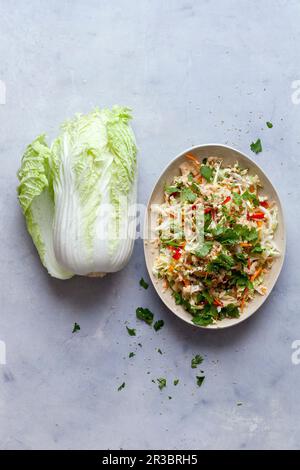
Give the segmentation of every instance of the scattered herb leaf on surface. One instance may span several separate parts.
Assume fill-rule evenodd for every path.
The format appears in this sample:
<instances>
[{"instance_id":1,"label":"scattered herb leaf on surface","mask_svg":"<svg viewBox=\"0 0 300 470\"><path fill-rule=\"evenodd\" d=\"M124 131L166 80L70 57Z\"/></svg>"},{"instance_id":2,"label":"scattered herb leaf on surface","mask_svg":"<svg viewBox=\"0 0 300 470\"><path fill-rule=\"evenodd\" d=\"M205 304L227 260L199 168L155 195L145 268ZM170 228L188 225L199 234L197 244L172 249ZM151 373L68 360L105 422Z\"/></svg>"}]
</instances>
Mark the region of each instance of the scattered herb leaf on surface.
<instances>
[{"instance_id":1,"label":"scattered herb leaf on surface","mask_svg":"<svg viewBox=\"0 0 300 470\"><path fill-rule=\"evenodd\" d=\"M126 326L127 331L130 336L136 336L136 329L132 328L130 328Z\"/></svg>"},{"instance_id":2,"label":"scattered herb leaf on surface","mask_svg":"<svg viewBox=\"0 0 300 470\"><path fill-rule=\"evenodd\" d=\"M144 289L148 289L149 285L142 277L139 282L140 286L144 288Z\"/></svg>"},{"instance_id":3,"label":"scattered herb leaf on surface","mask_svg":"<svg viewBox=\"0 0 300 470\"><path fill-rule=\"evenodd\" d=\"M250 146L250 147L253 152L257 154L261 152L262 152L262 146L260 138L259 140L258 138L256 142L252 142Z\"/></svg>"},{"instance_id":4,"label":"scattered herb leaf on surface","mask_svg":"<svg viewBox=\"0 0 300 470\"><path fill-rule=\"evenodd\" d=\"M192 357L191 364L191 368L197 368L197 366L203 362L203 357L200 355L196 355L193 359Z\"/></svg>"},{"instance_id":5,"label":"scattered herb leaf on surface","mask_svg":"<svg viewBox=\"0 0 300 470\"><path fill-rule=\"evenodd\" d=\"M121 391L125 386L125 382L124 382L118 387L118 391Z\"/></svg>"},{"instance_id":6,"label":"scattered herb leaf on surface","mask_svg":"<svg viewBox=\"0 0 300 470\"><path fill-rule=\"evenodd\" d=\"M205 376L198 376L196 377L197 381L197 384L200 388L203 383L205 378Z\"/></svg>"},{"instance_id":7,"label":"scattered herb leaf on surface","mask_svg":"<svg viewBox=\"0 0 300 470\"><path fill-rule=\"evenodd\" d=\"M73 328L72 333L74 333L80 330L81 329L79 324L75 322Z\"/></svg>"},{"instance_id":8,"label":"scattered herb leaf on surface","mask_svg":"<svg viewBox=\"0 0 300 470\"><path fill-rule=\"evenodd\" d=\"M166 379L161 377L162 378L158 378L157 380L159 385L158 385L160 390L161 390L165 387L166 387L167 382Z\"/></svg>"},{"instance_id":9,"label":"scattered herb leaf on surface","mask_svg":"<svg viewBox=\"0 0 300 470\"><path fill-rule=\"evenodd\" d=\"M162 320L157 320L154 324L153 328L154 328L155 331L157 331L161 329L164 325L164 321Z\"/></svg>"},{"instance_id":10,"label":"scattered herb leaf on surface","mask_svg":"<svg viewBox=\"0 0 300 470\"><path fill-rule=\"evenodd\" d=\"M137 318L141 320L146 322L148 325L152 325L153 320L154 316L152 312L147 308L138 307L136 310L136 314Z\"/></svg>"}]
</instances>

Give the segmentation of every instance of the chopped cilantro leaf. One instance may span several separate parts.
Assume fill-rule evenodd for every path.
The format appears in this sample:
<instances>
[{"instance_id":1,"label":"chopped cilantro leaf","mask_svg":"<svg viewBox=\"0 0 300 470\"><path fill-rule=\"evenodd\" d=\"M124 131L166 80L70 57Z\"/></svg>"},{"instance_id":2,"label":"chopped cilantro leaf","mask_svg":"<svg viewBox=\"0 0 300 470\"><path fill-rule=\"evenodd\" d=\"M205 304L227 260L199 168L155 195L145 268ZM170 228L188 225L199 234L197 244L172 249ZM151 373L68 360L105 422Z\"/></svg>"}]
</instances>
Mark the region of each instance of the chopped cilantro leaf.
<instances>
[{"instance_id":1,"label":"chopped cilantro leaf","mask_svg":"<svg viewBox=\"0 0 300 470\"><path fill-rule=\"evenodd\" d=\"M181 192L181 198L182 202L186 202L191 203L195 202L197 195L189 188L183 188Z\"/></svg>"},{"instance_id":2,"label":"chopped cilantro leaf","mask_svg":"<svg viewBox=\"0 0 300 470\"><path fill-rule=\"evenodd\" d=\"M208 264L207 270L210 272L219 271L219 269L222 269L229 270L233 267L235 263L233 257L222 252Z\"/></svg>"},{"instance_id":3,"label":"chopped cilantro leaf","mask_svg":"<svg viewBox=\"0 0 300 470\"><path fill-rule=\"evenodd\" d=\"M178 247L182 245L182 241L169 240L165 239L161 239L162 245L165 246L171 246Z\"/></svg>"},{"instance_id":4,"label":"chopped cilantro leaf","mask_svg":"<svg viewBox=\"0 0 300 470\"><path fill-rule=\"evenodd\" d=\"M212 168L206 165L202 165L201 168L201 175L208 181L206 182L211 182L212 178L213 172Z\"/></svg>"},{"instance_id":5,"label":"chopped cilantro leaf","mask_svg":"<svg viewBox=\"0 0 300 470\"><path fill-rule=\"evenodd\" d=\"M252 142L250 146L250 147L253 152L257 154L261 152L262 152L262 146L260 138L259 140L258 138L256 142Z\"/></svg>"},{"instance_id":6,"label":"chopped cilantro leaf","mask_svg":"<svg viewBox=\"0 0 300 470\"><path fill-rule=\"evenodd\" d=\"M191 188L197 195L201 192L200 190L200 186L194 182L193 182L191 186Z\"/></svg>"},{"instance_id":7,"label":"chopped cilantro leaf","mask_svg":"<svg viewBox=\"0 0 300 470\"><path fill-rule=\"evenodd\" d=\"M153 320L154 316L152 312L147 308L138 307L136 310L136 315L138 319L145 321L148 325L152 325Z\"/></svg>"},{"instance_id":8,"label":"chopped cilantro leaf","mask_svg":"<svg viewBox=\"0 0 300 470\"><path fill-rule=\"evenodd\" d=\"M163 354L160 348L159 349L158 347L157 352L162 355Z\"/></svg>"},{"instance_id":9,"label":"chopped cilantro leaf","mask_svg":"<svg viewBox=\"0 0 300 470\"><path fill-rule=\"evenodd\" d=\"M173 384L175 385L173 386L177 386L179 382L179 379L174 379Z\"/></svg>"},{"instance_id":10,"label":"chopped cilantro leaf","mask_svg":"<svg viewBox=\"0 0 300 470\"><path fill-rule=\"evenodd\" d=\"M229 245L234 244L239 240L239 236L234 229L230 228L228 228L225 226L218 224L211 232L215 239L221 243L225 245Z\"/></svg>"},{"instance_id":11,"label":"chopped cilantro leaf","mask_svg":"<svg viewBox=\"0 0 300 470\"><path fill-rule=\"evenodd\" d=\"M165 378L157 378L159 389L162 390L165 386L166 388L167 382Z\"/></svg>"},{"instance_id":12,"label":"chopped cilantro leaf","mask_svg":"<svg viewBox=\"0 0 300 470\"><path fill-rule=\"evenodd\" d=\"M247 264L247 256L246 258L245 254L241 253L236 253L235 256L236 260L244 265Z\"/></svg>"},{"instance_id":13,"label":"chopped cilantro leaf","mask_svg":"<svg viewBox=\"0 0 300 470\"><path fill-rule=\"evenodd\" d=\"M144 288L144 289L148 289L149 285L142 277L139 282L140 286Z\"/></svg>"},{"instance_id":14,"label":"chopped cilantro leaf","mask_svg":"<svg viewBox=\"0 0 300 470\"><path fill-rule=\"evenodd\" d=\"M239 311L238 307L233 304L229 304L221 309L221 315L222 317L237 318L239 317Z\"/></svg>"},{"instance_id":15,"label":"chopped cilantro leaf","mask_svg":"<svg viewBox=\"0 0 300 470\"><path fill-rule=\"evenodd\" d=\"M74 333L80 330L80 325L79 324L75 322L73 328L72 333Z\"/></svg>"},{"instance_id":16,"label":"chopped cilantro leaf","mask_svg":"<svg viewBox=\"0 0 300 470\"><path fill-rule=\"evenodd\" d=\"M118 387L118 391L121 391L125 386L125 382L124 382Z\"/></svg>"},{"instance_id":17,"label":"chopped cilantro leaf","mask_svg":"<svg viewBox=\"0 0 300 470\"><path fill-rule=\"evenodd\" d=\"M135 353L134 352L130 352L129 354L129 358L131 358L135 356Z\"/></svg>"},{"instance_id":18,"label":"chopped cilantro leaf","mask_svg":"<svg viewBox=\"0 0 300 470\"><path fill-rule=\"evenodd\" d=\"M246 287L250 289L251 290L253 289L253 285L251 281L249 279L246 273L236 271L238 272L234 272L234 273L229 281L230 285L236 285L237 287L241 287L245 288Z\"/></svg>"},{"instance_id":19,"label":"chopped cilantro leaf","mask_svg":"<svg viewBox=\"0 0 300 470\"><path fill-rule=\"evenodd\" d=\"M175 299L175 303L178 305L183 305L184 308L193 316L192 320L194 324L201 326L205 326L213 322L214 317L217 317L217 310L215 306L207 303L201 311L196 307L192 305L186 300L182 297L180 293L172 292ZM198 297L198 302L203 302L209 298L209 294L207 291L203 291Z\"/></svg>"},{"instance_id":20,"label":"chopped cilantro leaf","mask_svg":"<svg viewBox=\"0 0 300 470\"><path fill-rule=\"evenodd\" d=\"M242 204L242 199L241 195L235 192L232 193L234 203L239 206Z\"/></svg>"},{"instance_id":21,"label":"chopped cilantro leaf","mask_svg":"<svg viewBox=\"0 0 300 470\"><path fill-rule=\"evenodd\" d=\"M203 362L203 357L200 355L196 355L193 359L192 357L191 364L191 368L196 369L194 368L198 368L196 367Z\"/></svg>"},{"instance_id":22,"label":"chopped cilantro leaf","mask_svg":"<svg viewBox=\"0 0 300 470\"><path fill-rule=\"evenodd\" d=\"M202 326L206 326L212 323L213 323L214 319L217 319L218 315L218 313L217 309L215 305L212 305L206 304L202 310L197 312L197 313L193 318L192 320L195 325Z\"/></svg>"},{"instance_id":23,"label":"chopped cilantro leaf","mask_svg":"<svg viewBox=\"0 0 300 470\"><path fill-rule=\"evenodd\" d=\"M242 197L244 200L248 200L253 203L255 207L259 206L259 201L257 197L254 193L250 193L247 189L242 195Z\"/></svg>"},{"instance_id":24,"label":"chopped cilantro leaf","mask_svg":"<svg viewBox=\"0 0 300 470\"><path fill-rule=\"evenodd\" d=\"M175 301L176 305L181 305L183 303L183 299L180 293L178 292L173 292L173 294Z\"/></svg>"},{"instance_id":25,"label":"chopped cilantro leaf","mask_svg":"<svg viewBox=\"0 0 300 470\"><path fill-rule=\"evenodd\" d=\"M164 191L168 194L172 194L180 191L180 189L178 187L174 186L166 186L164 189Z\"/></svg>"},{"instance_id":26,"label":"chopped cilantro leaf","mask_svg":"<svg viewBox=\"0 0 300 470\"><path fill-rule=\"evenodd\" d=\"M204 231L207 232L211 223L212 219L212 217L210 213L206 213L205 215L204 213Z\"/></svg>"},{"instance_id":27,"label":"chopped cilantro leaf","mask_svg":"<svg viewBox=\"0 0 300 470\"><path fill-rule=\"evenodd\" d=\"M205 378L205 376L198 376L196 377L197 381L197 384L200 388L203 383Z\"/></svg>"},{"instance_id":28,"label":"chopped cilantro leaf","mask_svg":"<svg viewBox=\"0 0 300 470\"><path fill-rule=\"evenodd\" d=\"M204 290L198 294L197 299L198 303L206 301L211 305L212 304L214 299L213 298L210 293L206 290Z\"/></svg>"},{"instance_id":29,"label":"chopped cilantro leaf","mask_svg":"<svg viewBox=\"0 0 300 470\"><path fill-rule=\"evenodd\" d=\"M195 325L202 326L206 326L212 323L213 323L213 317L210 315L205 315L201 314L203 315L198 315L193 318L192 320Z\"/></svg>"},{"instance_id":30,"label":"chopped cilantro leaf","mask_svg":"<svg viewBox=\"0 0 300 470\"><path fill-rule=\"evenodd\" d=\"M127 331L130 336L136 336L136 329L132 328L130 328L126 326Z\"/></svg>"},{"instance_id":31,"label":"chopped cilantro leaf","mask_svg":"<svg viewBox=\"0 0 300 470\"><path fill-rule=\"evenodd\" d=\"M261 253L265 250L264 249L259 243L257 244L252 248L251 253Z\"/></svg>"},{"instance_id":32,"label":"chopped cilantro leaf","mask_svg":"<svg viewBox=\"0 0 300 470\"><path fill-rule=\"evenodd\" d=\"M267 121L266 124L268 128L273 128L273 124L271 122Z\"/></svg>"},{"instance_id":33,"label":"chopped cilantro leaf","mask_svg":"<svg viewBox=\"0 0 300 470\"><path fill-rule=\"evenodd\" d=\"M239 236L242 241L252 242L257 240L258 238L258 233L255 227L249 228L247 226L239 224L234 225L234 229Z\"/></svg>"},{"instance_id":34,"label":"chopped cilantro leaf","mask_svg":"<svg viewBox=\"0 0 300 470\"><path fill-rule=\"evenodd\" d=\"M235 217L232 215L231 214L228 209L224 204L221 209L224 216L229 223L229 224L233 224L235 221Z\"/></svg>"},{"instance_id":35,"label":"chopped cilantro leaf","mask_svg":"<svg viewBox=\"0 0 300 470\"><path fill-rule=\"evenodd\" d=\"M195 251L195 255L200 258L204 258L208 255L212 248L213 244L213 242L204 242L201 247L197 250Z\"/></svg>"},{"instance_id":36,"label":"chopped cilantro leaf","mask_svg":"<svg viewBox=\"0 0 300 470\"><path fill-rule=\"evenodd\" d=\"M164 325L164 321L162 320L158 320L154 323L154 327L153 325L155 331L157 331L161 329Z\"/></svg>"}]
</instances>

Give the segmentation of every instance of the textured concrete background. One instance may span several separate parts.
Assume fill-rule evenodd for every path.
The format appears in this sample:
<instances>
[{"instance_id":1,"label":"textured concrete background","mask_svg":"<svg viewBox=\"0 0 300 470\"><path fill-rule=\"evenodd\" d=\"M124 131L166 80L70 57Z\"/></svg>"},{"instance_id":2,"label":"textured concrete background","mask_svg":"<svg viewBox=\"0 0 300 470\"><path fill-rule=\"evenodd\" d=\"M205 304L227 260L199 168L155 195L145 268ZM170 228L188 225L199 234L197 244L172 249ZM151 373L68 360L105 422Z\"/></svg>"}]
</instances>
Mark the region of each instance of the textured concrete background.
<instances>
[{"instance_id":1,"label":"textured concrete background","mask_svg":"<svg viewBox=\"0 0 300 470\"><path fill-rule=\"evenodd\" d=\"M6 86L6 104L0 104L0 189L0 339L7 344L7 364L0 366L0 445L1 449L127 448L298 448L300 439L300 366L291 364L292 342L300 338L299 285L299 196L300 106L296 92L292 103L293 82L300 79L300 2L296 0L129 0L43 0L0 0L0 79ZM130 105L134 111L134 126L139 146L139 201L144 204L156 179L167 162L183 149L194 144L213 142L228 143L248 153L251 140L261 137L264 151L254 158L268 174L279 191L285 212L288 236L287 257L280 279L267 302L252 319L230 330L217 332L202 331L187 326L164 308L151 286L146 292L137 285L141 276L147 278L141 240L137 242L130 264L121 272L101 280L78 278L63 282L50 278L41 266L24 224L16 199L16 174L23 149L38 133L46 131L53 138L61 121L79 111L85 112L96 106L110 106L116 103ZM136 306L148 306L166 325L158 334L144 324L135 323ZM198 353L205 355L203 367L207 379L200 390L195 383L196 372L190 368L191 357ZM162 392L150 380L162 376L167 377L168 385ZM137 338L128 337L125 327L126 321L138 330ZM81 325L81 332L71 335L74 321ZM124 380L127 386L120 393L116 389ZM266 129L266 120L274 122L274 129ZM176 388L171 384L175 376L181 380ZM129 351L136 351L136 357L128 359Z\"/></svg>"}]
</instances>

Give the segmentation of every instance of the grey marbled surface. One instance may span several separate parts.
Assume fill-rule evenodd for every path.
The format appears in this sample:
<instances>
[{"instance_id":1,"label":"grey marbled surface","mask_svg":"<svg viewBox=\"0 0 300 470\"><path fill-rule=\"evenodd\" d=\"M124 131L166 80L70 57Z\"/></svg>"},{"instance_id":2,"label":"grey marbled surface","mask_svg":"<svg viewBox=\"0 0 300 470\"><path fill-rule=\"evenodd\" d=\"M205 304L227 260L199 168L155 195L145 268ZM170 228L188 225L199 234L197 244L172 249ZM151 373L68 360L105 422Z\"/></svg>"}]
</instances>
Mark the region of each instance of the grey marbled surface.
<instances>
[{"instance_id":1,"label":"grey marbled surface","mask_svg":"<svg viewBox=\"0 0 300 470\"><path fill-rule=\"evenodd\" d=\"M300 118L296 80L300 80L300 3L296 0L127 0L29 0L0 0L0 78L6 87L6 104L0 104L0 189L0 339L6 343L6 365L0 365L0 449L191 448L298 448L300 439L300 367L291 362L291 343L300 337L299 279ZM288 239L286 260L280 278L267 302L254 317L237 327L219 332L194 329L177 319L164 307L151 286L146 292L137 285L141 276L147 278L141 240L137 241L131 261L123 271L102 280L78 278L63 282L50 278L41 266L24 224L16 199L16 174L23 149L37 134L46 131L53 137L61 121L79 111L85 112L96 106L110 106L116 103L130 105L134 111L134 125L139 147L139 201L144 204L156 179L168 161L187 146L209 142L227 143L249 154L249 142L261 136L264 152L254 158L268 174L279 191L285 212ZM148 306L166 326L158 333L135 321L136 306ZM191 357L196 353L204 354L205 383L200 390L195 383L196 372L190 368ZM168 385L162 392L150 380L160 376L167 377ZM128 337L125 328L126 320L139 331L136 338ZM71 335L74 321L81 325L80 333ZM264 124L268 119L275 125L270 131ZM116 389L124 380L127 386L119 393ZM181 380L176 388L171 384L175 376ZM136 357L128 359L129 351L136 351Z\"/></svg>"}]
</instances>

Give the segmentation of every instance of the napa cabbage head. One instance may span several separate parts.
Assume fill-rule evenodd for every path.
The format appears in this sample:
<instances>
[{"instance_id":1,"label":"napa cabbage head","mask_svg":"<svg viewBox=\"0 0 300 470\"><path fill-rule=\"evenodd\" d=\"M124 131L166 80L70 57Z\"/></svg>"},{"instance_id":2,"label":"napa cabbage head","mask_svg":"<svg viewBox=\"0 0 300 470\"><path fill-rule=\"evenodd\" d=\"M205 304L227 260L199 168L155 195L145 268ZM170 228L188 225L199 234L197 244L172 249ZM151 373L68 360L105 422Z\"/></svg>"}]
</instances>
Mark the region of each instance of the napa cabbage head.
<instances>
[{"instance_id":1,"label":"napa cabbage head","mask_svg":"<svg viewBox=\"0 0 300 470\"><path fill-rule=\"evenodd\" d=\"M128 261L132 251L135 235L135 213L137 172L136 163L136 155L137 151L133 132L129 124L131 114L128 108L115 106L111 109L95 110L86 115L79 114L62 125L60 134L49 147L43 134L37 138L26 148L18 175L19 179L18 196L25 217L28 230L38 251L42 262L52 276L62 279L71 278L74 274L85 275L101 275L122 269Z\"/></svg>"}]
</instances>

